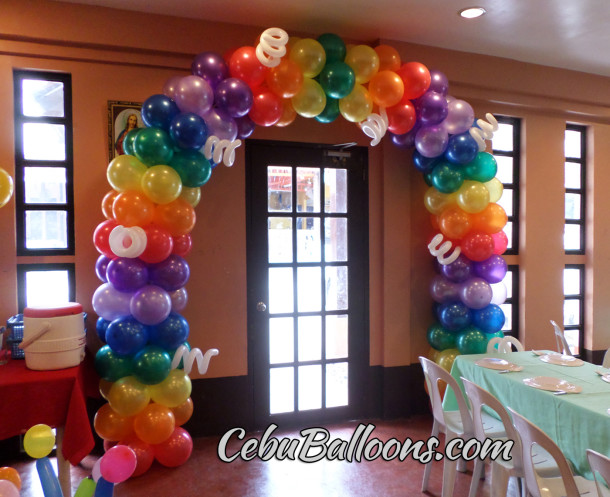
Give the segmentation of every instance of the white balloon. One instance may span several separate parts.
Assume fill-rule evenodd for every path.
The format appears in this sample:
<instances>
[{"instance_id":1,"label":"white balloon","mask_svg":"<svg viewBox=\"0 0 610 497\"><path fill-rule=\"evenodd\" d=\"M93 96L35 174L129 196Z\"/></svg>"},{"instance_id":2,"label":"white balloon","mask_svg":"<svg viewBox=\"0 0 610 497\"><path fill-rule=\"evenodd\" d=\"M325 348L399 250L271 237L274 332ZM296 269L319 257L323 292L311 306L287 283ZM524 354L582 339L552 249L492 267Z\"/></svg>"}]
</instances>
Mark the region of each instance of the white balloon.
<instances>
[{"instance_id":1,"label":"white balloon","mask_svg":"<svg viewBox=\"0 0 610 497\"><path fill-rule=\"evenodd\" d=\"M130 227L126 227L119 225L112 230L109 236L109 244L111 249L114 254L120 257L135 258L143 253L147 244L147 236L145 231L139 226Z\"/></svg>"},{"instance_id":2,"label":"white balloon","mask_svg":"<svg viewBox=\"0 0 610 497\"><path fill-rule=\"evenodd\" d=\"M507 296L507 290L506 286L503 281L498 283L491 284L492 292L492 296L491 303L494 304L499 305L503 304L506 300Z\"/></svg>"}]
</instances>

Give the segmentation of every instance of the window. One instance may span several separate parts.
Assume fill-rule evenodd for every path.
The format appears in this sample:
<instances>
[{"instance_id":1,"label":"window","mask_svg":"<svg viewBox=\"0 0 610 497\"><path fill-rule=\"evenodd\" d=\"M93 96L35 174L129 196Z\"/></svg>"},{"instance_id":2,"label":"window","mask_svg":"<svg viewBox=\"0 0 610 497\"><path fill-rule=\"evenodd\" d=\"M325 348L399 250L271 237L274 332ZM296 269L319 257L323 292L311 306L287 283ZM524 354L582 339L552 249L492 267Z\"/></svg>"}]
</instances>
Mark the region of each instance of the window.
<instances>
[{"instance_id":1,"label":"window","mask_svg":"<svg viewBox=\"0 0 610 497\"><path fill-rule=\"evenodd\" d=\"M584 264L566 264L563 274L564 307L563 311L564 335L573 355L580 355L583 346L584 328L583 322L584 316L584 282L585 268Z\"/></svg>"},{"instance_id":2,"label":"window","mask_svg":"<svg viewBox=\"0 0 610 497\"><path fill-rule=\"evenodd\" d=\"M518 330L519 319L518 318L518 307L519 297L518 293L519 287L518 283L519 273L519 269L517 265L509 265L506 275L503 281L504 287L496 287L497 284L492 287L494 290L494 298L498 298L501 302L505 287L506 291L506 299L500 306L505 315L505 323L502 329L503 333L518 338L519 335ZM496 296L496 291L499 294Z\"/></svg>"},{"instance_id":3,"label":"window","mask_svg":"<svg viewBox=\"0 0 610 497\"><path fill-rule=\"evenodd\" d=\"M15 159L17 256L35 256L47 256L44 264L18 264L18 290L20 311L27 305L45 306L74 299L74 264L55 264L48 256L74 255L74 218L72 128L71 75L63 73L16 70L13 73L14 89Z\"/></svg>"},{"instance_id":4,"label":"window","mask_svg":"<svg viewBox=\"0 0 610 497\"><path fill-rule=\"evenodd\" d=\"M564 145L565 151L565 216L564 239L564 248L567 254L585 254L585 212L586 180L586 127L576 125L566 125Z\"/></svg>"}]
</instances>

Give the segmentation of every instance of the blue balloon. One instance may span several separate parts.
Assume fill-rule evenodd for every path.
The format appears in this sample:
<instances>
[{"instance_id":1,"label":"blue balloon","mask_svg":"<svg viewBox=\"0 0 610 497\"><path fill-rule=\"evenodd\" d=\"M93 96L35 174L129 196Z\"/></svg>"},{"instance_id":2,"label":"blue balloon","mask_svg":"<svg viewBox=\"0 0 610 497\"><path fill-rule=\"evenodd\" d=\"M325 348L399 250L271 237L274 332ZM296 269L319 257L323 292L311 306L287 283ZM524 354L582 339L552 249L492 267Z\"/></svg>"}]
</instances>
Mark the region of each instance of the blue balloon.
<instances>
[{"instance_id":1,"label":"blue balloon","mask_svg":"<svg viewBox=\"0 0 610 497\"><path fill-rule=\"evenodd\" d=\"M172 120L180 111L176 103L169 97L163 94L155 94L146 99L142 107L142 119L147 126L150 127L159 128L168 131Z\"/></svg>"},{"instance_id":2,"label":"blue balloon","mask_svg":"<svg viewBox=\"0 0 610 497\"><path fill-rule=\"evenodd\" d=\"M188 337L189 333L189 326L187 320L182 316L175 312L171 312L167 319L156 325L150 326L149 331L149 340L150 344L159 346L167 350L174 350L184 343Z\"/></svg>"},{"instance_id":3,"label":"blue balloon","mask_svg":"<svg viewBox=\"0 0 610 497\"><path fill-rule=\"evenodd\" d=\"M485 333L490 334L499 332L505 324L505 315L502 309L497 304L489 304L489 305L481 309L472 310L472 321L475 326Z\"/></svg>"},{"instance_id":4,"label":"blue balloon","mask_svg":"<svg viewBox=\"0 0 610 497\"><path fill-rule=\"evenodd\" d=\"M472 317L471 310L466 305L461 302L447 302L449 303L444 303L438 306L437 311L437 316L442 326L447 330L455 332L462 330L472 323Z\"/></svg>"},{"instance_id":5,"label":"blue balloon","mask_svg":"<svg viewBox=\"0 0 610 497\"><path fill-rule=\"evenodd\" d=\"M36 466L43 491L44 497L64 497L57 477L55 473L50 461L48 457L43 457L36 460Z\"/></svg>"},{"instance_id":6,"label":"blue balloon","mask_svg":"<svg viewBox=\"0 0 610 497\"><path fill-rule=\"evenodd\" d=\"M445 151L445 158L451 163L460 165L462 164L466 164L473 161L477 156L479 150L477 142L474 139L469 132L459 134L451 135L449 139L448 145Z\"/></svg>"},{"instance_id":7,"label":"blue balloon","mask_svg":"<svg viewBox=\"0 0 610 497\"><path fill-rule=\"evenodd\" d=\"M176 145L182 149L190 149L197 150L204 146L208 136L207 126L203 118L193 113L178 113L172 120L169 126L169 132L170 136Z\"/></svg>"},{"instance_id":8,"label":"blue balloon","mask_svg":"<svg viewBox=\"0 0 610 497\"><path fill-rule=\"evenodd\" d=\"M101 317L99 317L96 322L96 331L98 336L103 343L106 343L106 331L111 321L109 321Z\"/></svg>"},{"instance_id":9,"label":"blue balloon","mask_svg":"<svg viewBox=\"0 0 610 497\"><path fill-rule=\"evenodd\" d=\"M149 334L148 327L144 325L131 316L126 317L121 317L116 319L110 323L106 331L106 342L113 352L120 355L130 355L134 354L143 348L147 344Z\"/></svg>"},{"instance_id":10,"label":"blue balloon","mask_svg":"<svg viewBox=\"0 0 610 497\"><path fill-rule=\"evenodd\" d=\"M431 158L423 156L419 151L415 150L413 152L413 162L416 169L420 172L424 174L430 173L439 162L439 158L435 157Z\"/></svg>"},{"instance_id":11,"label":"blue balloon","mask_svg":"<svg viewBox=\"0 0 610 497\"><path fill-rule=\"evenodd\" d=\"M101 476L97 481L95 490L94 497L113 497L114 484L106 480Z\"/></svg>"}]
</instances>

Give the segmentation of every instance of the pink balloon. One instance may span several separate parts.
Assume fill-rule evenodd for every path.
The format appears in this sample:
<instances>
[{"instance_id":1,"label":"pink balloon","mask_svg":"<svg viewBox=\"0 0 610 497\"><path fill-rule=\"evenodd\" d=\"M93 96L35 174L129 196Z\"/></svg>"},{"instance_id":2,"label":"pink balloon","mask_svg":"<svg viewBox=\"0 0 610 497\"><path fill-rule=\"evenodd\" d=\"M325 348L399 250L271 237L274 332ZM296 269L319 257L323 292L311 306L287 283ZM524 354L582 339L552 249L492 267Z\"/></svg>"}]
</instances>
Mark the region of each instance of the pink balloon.
<instances>
[{"instance_id":1,"label":"pink balloon","mask_svg":"<svg viewBox=\"0 0 610 497\"><path fill-rule=\"evenodd\" d=\"M116 445L108 450L101 459L100 468L100 475L106 480L113 483L119 483L125 481L132 475L135 470L137 462L137 457L133 450L127 446L123 445Z\"/></svg>"},{"instance_id":2,"label":"pink balloon","mask_svg":"<svg viewBox=\"0 0 610 497\"><path fill-rule=\"evenodd\" d=\"M175 95L174 99L179 108L183 112L191 112L197 114L202 117L211 109L214 99L214 93L209 83L199 76L191 75L182 78L179 82L175 90Z\"/></svg>"},{"instance_id":3,"label":"pink balloon","mask_svg":"<svg viewBox=\"0 0 610 497\"><path fill-rule=\"evenodd\" d=\"M9 480L0 480L0 497L20 497L20 493L18 488Z\"/></svg>"}]
</instances>

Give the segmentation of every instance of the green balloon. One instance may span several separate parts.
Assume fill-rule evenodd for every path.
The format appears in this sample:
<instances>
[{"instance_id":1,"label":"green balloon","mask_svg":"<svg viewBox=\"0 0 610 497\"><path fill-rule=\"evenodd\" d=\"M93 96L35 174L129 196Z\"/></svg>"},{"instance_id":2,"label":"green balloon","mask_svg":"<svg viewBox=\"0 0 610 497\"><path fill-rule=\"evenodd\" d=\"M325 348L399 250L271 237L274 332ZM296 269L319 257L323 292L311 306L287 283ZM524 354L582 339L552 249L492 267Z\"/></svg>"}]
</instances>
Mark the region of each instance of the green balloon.
<instances>
[{"instance_id":1,"label":"green balloon","mask_svg":"<svg viewBox=\"0 0 610 497\"><path fill-rule=\"evenodd\" d=\"M93 497L95 492L96 485L95 481L91 478L87 477L82 480L77 489L73 497Z\"/></svg>"},{"instance_id":2,"label":"green balloon","mask_svg":"<svg viewBox=\"0 0 610 497\"><path fill-rule=\"evenodd\" d=\"M210 178L212 173L212 168L210 163L201 152L194 150L181 150L174 153L173 157L169 164L179 175L182 181L183 186L190 187L199 187L206 183Z\"/></svg>"},{"instance_id":3,"label":"green balloon","mask_svg":"<svg viewBox=\"0 0 610 497\"><path fill-rule=\"evenodd\" d=\"M339 104L339 100L334 98L327 97L326 101L326 105L324 109L321 114L314 117L318 122L325 123L329 123L334 121L340 114Z\"/></svg>"},{"instance_id":4,"label":"green balloon","mask_svg":"<svg viewBox=\"0 0 610 497\"><path fill-rule=\"evenodd\" d=\"M458 334L456 344L458 349L461 354L478 354L485 353L486 351L488 341L488 336L475 327L468 327Z\"/></svg>"},{"instance_id":5,"label":"green balloon","mask_svg":"<svg viewBox=\"0 0 610 497\"><path fill-rule=\"evenodd\" d=\"M456 334L453 333L446 330L440 323L436 322L431 325L428 329L427 334L427 339L429 343L434 349L439 350L443 350L448 349L455 348L455 340Z\"/></svg>"},{"instance_id":6,"label":"green balloon","mask_svg":"<svg viewBox=\"0 0 610 497\"><path fill-rule=\"evenodd\" d=\"M169 353L162 348L157 346L146 346L133 356L133 374L142 384L151 385L160 383L168 376L171 369L171 359Z\"/></svg>"},{"instance_id":7,"label":"green balloon","mask_svg":"<svg viewBox=\"0 0 610 497\"><path fill-rule=\"evenodd\" d=\"M131 357L118 355L107 345L105 345L97 351L94 362L95 368L101 378L110 382L114 382L123 377L132 375L132 362Z\"/></svg>"},{"instance_id":8,"label":"green balloon","mask_svg":"<svg viewBox=\"0 0 610 497\"><path fill-rule=\"evenodd\" d=\"M457 191L462 185L464 181L464 177L462 170L463 166L453 164L445 160L441 160L433 169L430 174L430 179L433 185L439 192L448 194Z\"/></svg>"},{"instance_id":9,"label":"green balloon","mask_svg":"<svg viewBox=\"0 0 610 497\"><path fill-rule=\"evenodd\" d=\"M125 136L123 143L123 149L126 154L131 155L135 155L134 146L134 141L137 135L141 129L137 128L129 131Z\"/></svg>"},{"instance_id":10,"label":"green balloon","mask_svg":"<svg viewBox=\"0 0 610 497\"><path fill-rule=\"evenodd\" d=\"M489 181L495 177L497 172L497 162L493 155L487 152L479 152L474 160L462 166L463 173L466 179L474 181L478 181L484 183Z\"/></svg>"},{"instance_id":11,"label":"green balloon","mask_svg":"<svg viewBox=\"0 0 610 497\"><path fill-rule=\"evenodd\" d=\"M143 163L148 166L161 165L168 165L170 162L174 153L172 140L168 133L158 128L141 128L135 137L133 145L135 156Z\"/></svg>"},{"instance_id":12,"label":"green balloon","mask_svg":"<svg viewBox=\"0 0 610 497\"><path fill-rule=\"evenodd\" d=\"M327 62L319 76L319 82L327 96L332 98L339 99L344 98L352 92L355 84L355 74L352 68L344 62Z\"/></svg>"},{"instance_id":13,"label":"green balloon","mask_svg":"<svg viewBox=\"0 0 610 497\"><path fill-rule=\"evenodd\" d=\"M326 62L335 62L337 61L342 62L345 58L347 50L344 42L338 35L331 33L324 33L317 38L317 40L322 46L326 53Z\"/></svg>"}]
</instances>

